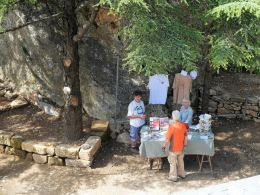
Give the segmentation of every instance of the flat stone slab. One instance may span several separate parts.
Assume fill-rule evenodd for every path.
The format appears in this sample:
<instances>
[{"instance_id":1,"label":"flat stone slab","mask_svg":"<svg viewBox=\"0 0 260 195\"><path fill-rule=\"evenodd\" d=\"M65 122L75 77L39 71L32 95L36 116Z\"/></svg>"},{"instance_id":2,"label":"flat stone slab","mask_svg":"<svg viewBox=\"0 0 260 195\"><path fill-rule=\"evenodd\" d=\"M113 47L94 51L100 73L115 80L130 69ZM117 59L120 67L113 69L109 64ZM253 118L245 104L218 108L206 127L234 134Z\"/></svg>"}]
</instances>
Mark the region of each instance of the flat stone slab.
<instances>
[{"instance_id":1,"label":"flat stone slab","mask_svg":"<svg viewBox=\"0 0 260 195\"><path fill-rule=\"evenodd\" d=\"M58 144L46 142L27 141L23 142L22 143L22 149L28 152L31 152L44 155L46 154L53 155L55 154L55 146Z\"/></svg>"},{"instance_id":2,"label":"flat stone slab","mask_svg":"<svg viewBox=\"0 0 260 195\"><path fill-rule=\"evenodd\" d=\"M94 156L101 146L101 138L97 136L90 136L85 143L86 144L83 144L80 148L79 154L79 158L84 160L91 161L93 160L93 156Z\"/></svg>"},{"instance_id":3,"label":"flat stone slab","mask_svg":"<svg viewBox=\"0 0 260 195\"><path fill-rule=\"evenodd\" d=\"M14 133L10 132L8 132L0 130L0 144L4 145L11 146L11 137L14 136Z\"/></svg>"},{"instance_id":4,"label":"flat stone slab","mask_svg":"<svg viewBox=\"0 0 260 195\"><path fill-rule=\"evenodd\" d=\"M38 101L37 104L37 106L41 109L47 114L55 116L59 117L58 116L61 114L57 111L56 111L53 105L40 101Z\"/></svg>"},{"instance_id":5,"label":"flat stone slab","mask_svg":"<svg viewBox=\"0 0 260 195\"><path fill-rule=\"evenodd\" d=\"M65 159L65 164L66 166L75 167L86 168L91 166L92 162L92 161L83 160L79 159Z\"/></svg>"},{"instance_id":6,"label":"flat stone slab","mask_svg":"<svg viewBox=\"0 0 260 195\"><path fill-rule=\"evenodd\" d=\"M28 105L28 102L24 99L20 98L16 98L18 99L14 100L10 103L10 107L13 109L22 107Z\"/></svg>"},{"instance_id":7,"label":"flat stone slab","mask_svg":"<svg viewBox=\"0 0 260 195\"><path fill-rule=\"evenodd\" d=\"M95 120L92 122L91 129L93 131L99 131L106 132L108 130L109 122L104 120Z\"/></svg>"},{"instance_id":8,"label":"flat stone slab","mask_svg":"<svg viewBox=\"0 0 260 195\"><path fill-rule=\"evenodd\" d=\"M47 163L47 156L46 155L42 155L33 153L32 156L32 157L34 161L35 162L39 164L43 164Z\"/></svg>"},{"instance_id":9,"label":"flat stone slab","mask_svg":"<svg viewBox=\"0 0 260 195\"><path fill-rule=\"evenodd\" d=\"M55 154L58 156L72 159L76 159L78 158L78 154L79 152L80 146L76 146L65 144L61 144L57 146L56 146L55 150Z\"/></svg>"}]
</instances>

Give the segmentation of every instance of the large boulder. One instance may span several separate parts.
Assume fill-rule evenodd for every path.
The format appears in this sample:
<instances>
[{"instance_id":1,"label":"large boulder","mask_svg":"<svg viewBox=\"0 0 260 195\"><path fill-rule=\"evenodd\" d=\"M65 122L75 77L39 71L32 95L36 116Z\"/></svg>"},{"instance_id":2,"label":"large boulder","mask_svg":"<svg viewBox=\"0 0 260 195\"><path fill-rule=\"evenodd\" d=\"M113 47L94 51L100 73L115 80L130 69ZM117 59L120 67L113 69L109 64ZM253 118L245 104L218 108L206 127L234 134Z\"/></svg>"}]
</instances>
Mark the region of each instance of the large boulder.
<instances>
[{"instance_id":1,"label":"large boulder","mask_svg":"<svg viewBox=\"0 0 260 195\"><path fill-rule=\"evenodd\" d=\"M16 85L17 92L30 99L34 98L36 94L40 94L44 97L48 98L59 106L64 106L63 87L63 67L62 63L63 55L64 31L63 24L61 18L27 26L16 31L7 33L1 36L0 43L0 79L4 80L8 78ZM130 74L127 70L123 69L121 58L119 62L118 94L116 102L116 94L117 56L122 53L121 43L111 27L113 18L103 10L98 19L97 26L91 28L89 32L81 41L79 45L80 63L80 75L83 106L90 116L96 118L110 120L116 118L125 118L127 111L127 105L131 101L132 92L137 88L145 90L142 77ZM51 11L56 14L57 10L49 4L48 8L45 3L35 7L27 7L23 5L9 12L6 17L4 27L9 28L13 27L31 20L37 17L49 15ZM78 16L80 25L86 22L84 12ZM117 102L117 111L114 110Z\"/></svg>"}]
</instances>

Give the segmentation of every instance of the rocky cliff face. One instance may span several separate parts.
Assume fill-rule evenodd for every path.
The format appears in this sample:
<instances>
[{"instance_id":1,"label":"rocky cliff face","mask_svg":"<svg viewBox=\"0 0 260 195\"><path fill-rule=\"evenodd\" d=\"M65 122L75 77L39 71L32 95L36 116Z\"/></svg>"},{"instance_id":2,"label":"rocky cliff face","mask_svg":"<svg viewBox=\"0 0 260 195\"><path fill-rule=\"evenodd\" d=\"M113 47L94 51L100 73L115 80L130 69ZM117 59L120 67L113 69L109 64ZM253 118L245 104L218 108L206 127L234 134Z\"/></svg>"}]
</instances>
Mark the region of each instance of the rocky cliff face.
<instances>
[{"instance_id":1,"label":"rocky cliff face","mask_svg":"<svg viewBox=\"0 0 260 195\"><path fill-rule=\"evenodd\" d=\"M0 36L0 79L4 80L8 79L14 83L17 91L28 97L36 96L34 94L39 94L50 99L61 107L64 103L62 90L63 86L62 54L63 50L63 26L61 18L55 20L28 26L13 32L7 33ZM80 55L80 70L81 88L84 108L90 116L102 119L112 119L116 114L118 118L125 118L127 110L127 105L131 99L132 91L138 88L144 89L143 80L140 76L130 75L127 70L123 70L121 61L120 60L119 73L119 82L117 106L117 114L115 110L116 99L115 95L117 68L117 53L121 52L120 47L120 43L115 33L117 27L113 21L113 17L107 15L105 10L102 10L97 17L97 26L92 28L80 43L79 51ZM42 16L50 15L54 11L44 4L40 6L31 8L25 7L20 7L8 13L4 24L7 29L17 25L40 16L35 15L40 12ZM86 19L83 14L79 15L80 23L84 23Z\"/></svg>"}]
</instances>

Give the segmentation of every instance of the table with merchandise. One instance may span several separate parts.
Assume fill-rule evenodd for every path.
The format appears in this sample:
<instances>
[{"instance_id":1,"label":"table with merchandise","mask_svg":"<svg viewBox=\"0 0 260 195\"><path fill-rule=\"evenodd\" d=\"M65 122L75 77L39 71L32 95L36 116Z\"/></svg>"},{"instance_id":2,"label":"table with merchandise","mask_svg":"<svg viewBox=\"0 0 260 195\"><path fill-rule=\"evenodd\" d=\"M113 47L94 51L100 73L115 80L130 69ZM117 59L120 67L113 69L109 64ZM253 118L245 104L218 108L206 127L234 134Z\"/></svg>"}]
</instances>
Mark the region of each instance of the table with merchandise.
<instances>
[{"instance_id":1,"label":"table with merchandise","mask_svg":"<svg viewBox=\"0 0 260 195\"><path fill-rule=\"evenodd\" d=\"M199 171L200 171L204 162L208 162L212 171L211 158L214 154L214 135L211 130L204 132L200 131L198 126L191 126L188 131L188 138L186 147L184 149L184 155L196 155L199 163ZM165 141L165 135L167 131L166 129L162 129L152 130L154 128L150 126L144 126L141 131L141 144L139 148L139 152L141 156L150 159L159 159L165 157L167 157L172 143L167 147L165 151L162 148Z\"/></svg>"}]
</instances>

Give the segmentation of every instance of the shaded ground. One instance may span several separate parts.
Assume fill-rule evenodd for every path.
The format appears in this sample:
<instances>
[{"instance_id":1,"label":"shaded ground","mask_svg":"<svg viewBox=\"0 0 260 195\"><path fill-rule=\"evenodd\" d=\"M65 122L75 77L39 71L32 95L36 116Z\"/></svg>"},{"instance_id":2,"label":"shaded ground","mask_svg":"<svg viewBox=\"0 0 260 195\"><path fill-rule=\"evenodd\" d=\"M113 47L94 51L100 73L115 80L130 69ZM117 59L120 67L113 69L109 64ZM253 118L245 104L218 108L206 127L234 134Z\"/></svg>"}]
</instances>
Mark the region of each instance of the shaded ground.
<instances>
[{"instance_id":1,"label":"shaded ground","mask_svg":"<svg viewBox=\"0 0 260 195\"><path fill-rule=\"evenodd\" d=\"M10 131L16 134L21 135L26 139L31 140L44 141L48 141L61 142L59 141L67 142L63 138L64 121L58 117L45 114L44 112L37 107L32 105L30 105L25 107L13 110L6 111L0 114L0 122L1 120L0 130ZM82 140L76 141L72 143L78 144L83 143L87 136L85 131ZM0 99L0 103L7 101L3 99ZM86 132L89 129L85 128Z\"/></svg>"},{"instance_id":2,"label":"shaded ground","mask_svg":"<svg viewBox=\"0 0 260 195\"><path fill-rule=\"evenodd\" d=\"M168 194L187 189L195 189L199 187L216 184L260 174L260 125L251 121L225 120L219 120L214 122L215 144L216 153L213 159L213 173L211 173L208 165L204 165L202 172L198 173L198 164L194 157L190 156L185 157L185 164L188 174L187 178L176 183L173 183L166 180L170 166L164 158L164 169L160 171L156 170L147 170L146 160L131 152L128 147L117 143L111 140L104 144L94 162L92 169L86 169L62 167L50 167L47 165L40 165L18 159L17 157L0 154L0 194L6 195L21 194L42 194L44 195L61 194L142 194L146 193L153 194ZM38 115L39 111L31 107L21 109L17 109L13 114L7 112L0 114L1 125L0 129L7 129L21 133L31 138L42 139L54 137L59 140L62 129L60 120L47 117L43 114Z\"/></svg>"}]
</instances>

